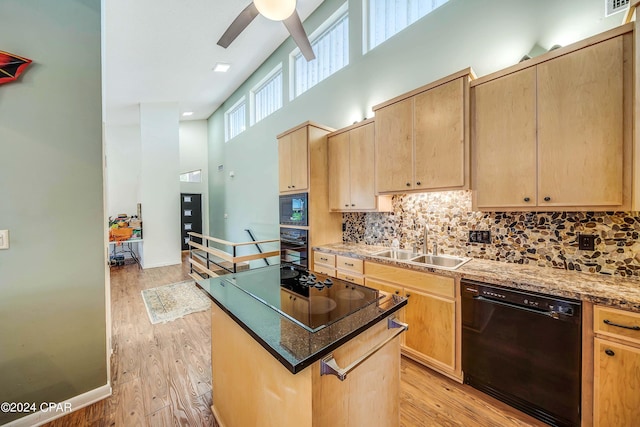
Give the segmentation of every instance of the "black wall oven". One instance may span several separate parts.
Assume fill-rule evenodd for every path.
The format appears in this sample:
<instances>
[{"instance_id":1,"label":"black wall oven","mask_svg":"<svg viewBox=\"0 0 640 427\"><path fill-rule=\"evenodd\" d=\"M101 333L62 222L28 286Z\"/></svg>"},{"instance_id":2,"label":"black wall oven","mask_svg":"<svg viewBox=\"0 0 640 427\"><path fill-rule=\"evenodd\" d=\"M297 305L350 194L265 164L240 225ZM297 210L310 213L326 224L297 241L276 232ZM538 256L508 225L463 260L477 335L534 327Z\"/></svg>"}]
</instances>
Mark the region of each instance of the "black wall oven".
<instances>
[{"instance_id":1,"label":"black wall oven","mask_svg":"<svg viewBox=\"0 0 640 427\"><path fill-rule=\"evenodd\" d=\"M579 301L564 299L523 291L512 290L464 279L461 282L462 304L462 366L464 373L464 382L496 398L553 426L580 426L581 386L581 306Z\"/></svg>"},{"instance_id":2,"label":"black wall oven","mask_svg":"<svg viewBox=\"0 0 640 427\"><path fill-rule=\"evenodd\" d=\"M279 206L280 224L283 225L308 226L308 193L300 193L296 194L281 195L279 198Z\"/></svg>"},{"instance_id":3,"label":"black wall oven","mask_svg":"<svg viewBox=\"0 0 640 427\"><path fill-rule=\"evenodd\" d=\"M281 264L291 264L306 268L308 267L308 230L300 228L292 228L280 227L280 238Z\"/></svg>"}]
</instances>

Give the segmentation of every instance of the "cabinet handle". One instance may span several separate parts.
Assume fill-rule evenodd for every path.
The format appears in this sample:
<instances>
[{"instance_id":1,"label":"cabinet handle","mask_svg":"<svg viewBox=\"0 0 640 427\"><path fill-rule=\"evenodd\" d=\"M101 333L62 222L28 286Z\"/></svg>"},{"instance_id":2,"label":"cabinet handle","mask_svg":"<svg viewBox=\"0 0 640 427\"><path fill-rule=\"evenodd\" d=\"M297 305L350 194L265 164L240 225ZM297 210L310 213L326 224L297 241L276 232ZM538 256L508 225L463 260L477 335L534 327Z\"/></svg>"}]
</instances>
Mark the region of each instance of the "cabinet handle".
<instances>
[{"instance_id":1,"label":"cabinet handle","mask_svg":"<svg viewBox=\"0 0 640 427\"><path fill-rule=\"evenodd\" d=\"M412 186L411 185L410 182L407 182L406 185L408 187Z\"/></svg>"},{"instance_id":2,"label":"cabinet handle","mask_svg":"<svg viewBox=\"0 0 640 427\"><path fill-rule=\"evenodd\" d=\"M292 299L293 298L290 294L289 298Z\"/></svg>"},{"instance_id":3,"label":"cabinet handle","mask_svg":"<svg viewBox=\"0 0 640 427\"><path fill-rule=\"evenodd\" d=\"M345 203L345 207L348 207L350 205L346 204Z\"/></svg>"},{"instance_id":4,"label":"cabinet handle","mask_svg":"<svg viewBox=\"0 0 640 427\"><path fill-rule=\"evenodd\" d=\"M354 265L353 263L349 263L345 262L344 264L347 266L353 267Z\"/></svg>"},{"instance_id":5,"label":"cabinet handle","mask_svg":"<svg viewBox=\"0 0 640 427\"><path fill-rule=\"evenodd\" d=\"M621 328L628 329L636 331L640 331L640 326L629 326L618 324L612 322L607 319L606 319L602 322L608 325Z\"/></svg>"},{"instance_id":6,"label":"cabinet handle","mask_svg":"<svg viewBox=\"0 0 640 427\"><path fill-rule=\"evenodd\" d=\"M410 298L411 294L407 293L406 296L406 298Z\"/></svg>"},{"instance_id":7,"label":"cabinet handle","mask_svg":"<svg viewBox=\"0 0 640 427\"><path fill-rule=\"evenodd\" d=\"M416 182L417 185L421 185L421 182L419 181Z\"/></svg>"},{"instance_id":8,"label":"cabinet handle","mask_svg":"<svg viewBox=\"0 0 640 427\"><path fill-rule=\"evenodd\" d=\"M355 204L351 204L352 208L353 207L357 206Z\"/></svg>"},{"instance_id":9,"label":"cabinet handle","mask_svg":"<svg viewBox=\"0 0 640 427\"><path fill-rule=\"evenodd\" d=\"M290 184L288 187L289 188L291 188Z\"/></svg>"},{"instance_id":10,"label":"cabinet handle","mask_svg":"<svg viewBox=\"0 0 640 427\"><path fill-rule=\"evenodd\" d=\"M399 295L400 291L396 290L395 293L395 294Z\"/></svg>"},{"instance_id":11,"label":"cabinet handle","mask_svg":"<svg viewBox=\"0 0 640 427\"><path fill-rule=\"evenodd\" d=\"M323 261L328 261L328 259L323 257L319 258Z\"/></svg>"},{"instance_id":12,"label":"cabinet handle","mask_svg":"<svg viewBox=\"0 0 640 427\"><path fill-rule=\"evenodd\" d=\"M524 200L524 202L529 202L530 200L530 198L529 197L525 197Z\"/></svg>"},{"instance_id":13,"label":"cabinet handle","mask_svg":"<svg viewBox=\"0 0 640 427\"><path fill-rule=\"evenodd\" d=\"M614 351L610 349L606 349L605 352L608 356L614 356L615 354L615 352Z\"/></svg>"},{"instance_id":14,"label":"cabinet handle","mask_svg":"<svg viewBox=\"0 0 640 427\"><path fill-rule=\"evenodd\" d=\"M353 281L354 279L348 276L344 276L344 279L348 281Z\"/></svg>"},{"instance_id":15,"label":"cabinet handle","mask_svg":"<svg viewBox=\"0 0 640 427\"><path fill-rule=\"evenodd\" d=\"M292 185L291 188L295 188L295 185Z\"/></svg>"},{"instance_id":16,"label":"cabinet handle","mask_svg":"<svg viewBox=\"0 0 640 427\"><path fill-rule=\"evenodd\" d=\"M344 368L340 368L333 356L333 354L330 354L321 359L320 370L320 375L334 375L342 381L344 381L349 373L356 368L400 334L408 329L409 325L398 321L394 318L389 318L387 322L388 329L397 329L394 333L353 362L348 366Z\"/></svg>"},{"instance_id":17,"label":"cabinet handle","mask_svg":"<svg viewBox=\"0 0 640 427\"><path fill-rule=\"evenodd\" d=\"M548 196L546 196L545 198L544 196L544 201L548 202L552 199Z\"/></svg>"}]
</instances>

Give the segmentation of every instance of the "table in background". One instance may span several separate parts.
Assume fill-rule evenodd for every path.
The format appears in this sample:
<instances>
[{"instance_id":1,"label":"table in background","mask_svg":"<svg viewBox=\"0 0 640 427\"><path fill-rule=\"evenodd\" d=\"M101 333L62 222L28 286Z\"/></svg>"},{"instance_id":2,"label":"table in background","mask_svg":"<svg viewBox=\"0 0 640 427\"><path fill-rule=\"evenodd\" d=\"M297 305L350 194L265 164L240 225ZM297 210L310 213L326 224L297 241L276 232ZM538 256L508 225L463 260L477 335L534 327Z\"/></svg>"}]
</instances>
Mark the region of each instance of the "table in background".
<instances>
[{"instance_id":1,"label":"table in background","mask_svg":"<svg viewBox=\"0 0 640 427\"><path fill-rule=\"evenodd\" d=\"M112 263L115 259L116 254L120 253L124 254L129 253L131 257L138 265L140 269L142 268L141 263L139 256L139 252L140 244L142 244L143 240L142 238L131 238L131 239L120 241L109 241L109 248L110 260L109 265L112 266ZM136 244L136 250L133 249L133 244ZM119 252L117 249L119 246L121 249Z\"/></svg>"}]
</instances>

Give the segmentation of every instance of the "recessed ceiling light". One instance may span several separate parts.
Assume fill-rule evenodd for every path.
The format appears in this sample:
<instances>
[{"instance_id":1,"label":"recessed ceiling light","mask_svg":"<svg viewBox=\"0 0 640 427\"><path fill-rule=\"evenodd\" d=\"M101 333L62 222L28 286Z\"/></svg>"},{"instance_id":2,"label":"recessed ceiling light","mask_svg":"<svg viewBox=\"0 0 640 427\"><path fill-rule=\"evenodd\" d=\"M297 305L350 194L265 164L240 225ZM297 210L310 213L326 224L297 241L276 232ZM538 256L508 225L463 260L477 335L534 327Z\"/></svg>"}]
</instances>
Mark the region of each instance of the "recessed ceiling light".
<instances>
[{"instance_id":1,"label":"recessed ceiling light","mask_svg":"<svg viewBox=\"0 0 640 427\"><path fill-rule=\"evenodd\" d=\"M214 72L226 72L229 70L230 66L230 64L224 63L217 63L213 69Z\"/></svg>"},{"instance_id":2,"label":"recessed ceiling light","mask_svg":"<svg viewBox=\"0 0 640 427\"><path fill-rule=\"evenodd\" d=\"M194 113L190 111L186 112L183 112L182 116L186 117L189 116L193 115Z\"/></svg>"}]
</instances>

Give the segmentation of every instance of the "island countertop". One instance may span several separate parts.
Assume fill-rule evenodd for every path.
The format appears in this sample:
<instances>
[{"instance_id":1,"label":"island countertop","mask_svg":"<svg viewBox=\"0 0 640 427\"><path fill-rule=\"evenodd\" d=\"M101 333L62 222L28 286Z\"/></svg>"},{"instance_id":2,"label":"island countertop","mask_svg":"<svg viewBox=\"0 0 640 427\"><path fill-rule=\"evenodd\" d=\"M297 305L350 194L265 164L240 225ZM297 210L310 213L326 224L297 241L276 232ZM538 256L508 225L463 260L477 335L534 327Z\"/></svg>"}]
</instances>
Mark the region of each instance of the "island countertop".
<instances>
[{"instance_id":1,"label":"island countertop","mask_svg":"<svg viewBox=\"0 0 640 427\"><path fill-rule=\"evenodd\" d=\"M275 265L197 281L198 286L208 294L214 303L226 313L264 348L293 374L301 371L351 339L403 307L407 302L405 298L380 292L378 297L371 303L325 325L311 327L303 325L287 314L280 308L281 294L280 265ZM350 292L371 291L378 292L333 278L334 291L347 284ZM318 281L324 281L328 277L317 273Z\"/></svg>"},{"instance_id":2,"label":"island countertop","mask_svg":"<svg viewBox=\"0 0 640 427\"><path fill-rule=\"evenodd\" d=\"M378 257L374 254L389 247L370 245L362 243L346 243L341 242L314 247L314 250L361 259L414 270L433 272L443 275L480 281L512 288L526 290L600 304L640 313L640 281L629 278L592 273L579 272L532 265L526 265L479 259L474 259L455 270L446 270L404 261Z\"/></svg>"}]
</instances>

